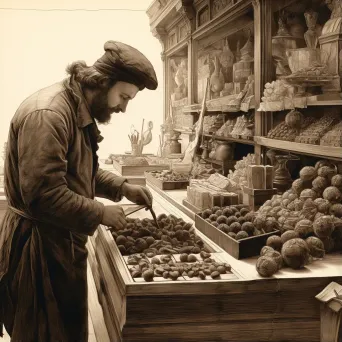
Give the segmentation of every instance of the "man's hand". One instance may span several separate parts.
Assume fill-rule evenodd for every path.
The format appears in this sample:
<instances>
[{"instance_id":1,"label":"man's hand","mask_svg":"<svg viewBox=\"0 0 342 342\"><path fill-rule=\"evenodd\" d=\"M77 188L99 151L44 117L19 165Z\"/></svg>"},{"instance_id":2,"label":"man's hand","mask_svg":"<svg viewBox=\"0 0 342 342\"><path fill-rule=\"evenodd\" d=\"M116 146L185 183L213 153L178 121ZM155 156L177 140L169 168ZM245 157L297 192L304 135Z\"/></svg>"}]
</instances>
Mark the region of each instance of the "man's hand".
<instances>
[{"instance_id":1,"label":"man's hand","mask_svg":"<svg viewBox=\"0 0 342 342\"><path fill-rule=\"evenodd\" d=\"M101 223L106 226L114 228L115 230L119 230L123 229L126 225L127 224L125 215L123 210L121 206L115 205L108 205L110 206L105 206L103 218Z\"/></svg>"},{"instance_id":2,"label":"man's hand","mask_svg":"<svg viewBox=\"0 0 342 342\"><path fill-rule=\"evenodd\" d=\"M137 185L130 184L126 182L122 184L122 193L126 198L132 202L141 205L145 205L145 203L148 207L152 207L153 197L151 193L146 187Z\"/></svg>"}]
</instances>

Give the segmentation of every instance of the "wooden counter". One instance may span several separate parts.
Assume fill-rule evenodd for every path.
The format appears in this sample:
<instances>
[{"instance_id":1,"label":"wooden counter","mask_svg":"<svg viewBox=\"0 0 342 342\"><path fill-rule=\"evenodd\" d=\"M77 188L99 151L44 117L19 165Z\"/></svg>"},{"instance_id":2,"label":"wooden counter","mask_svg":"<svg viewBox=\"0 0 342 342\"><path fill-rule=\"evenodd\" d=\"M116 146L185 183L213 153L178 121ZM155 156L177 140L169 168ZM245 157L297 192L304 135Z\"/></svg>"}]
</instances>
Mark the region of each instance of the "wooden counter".
<instances>
[{"instance_id":1,"label":"wooden counter","mask_svg":"<svg viewBox=\"0 0 342 342\"><path fill-rule=\"evenodd\" d=\"M271 278L261 278L255 270L255 258L241 261L230 256L200 233L197 234L215 250L220 260L230 263L235 277L227 280L140 282L134 282L110 233L102 226L90 240L89 258L111 341L139 342L180 341L188 342L211 341L305 341L309 342L320 341L320 310L319 303L314 297L332 281L342 283L342 255L329 255L322 261L316 261L303 270L296 271L284 268ZM173 206L152 189L155 202L154 207L157 214L164 212L173 214L187 221L192 222L185 214ZM142 211L136 213L136 217L148 217L148 212Z\"/></svg>"}]
</instances>

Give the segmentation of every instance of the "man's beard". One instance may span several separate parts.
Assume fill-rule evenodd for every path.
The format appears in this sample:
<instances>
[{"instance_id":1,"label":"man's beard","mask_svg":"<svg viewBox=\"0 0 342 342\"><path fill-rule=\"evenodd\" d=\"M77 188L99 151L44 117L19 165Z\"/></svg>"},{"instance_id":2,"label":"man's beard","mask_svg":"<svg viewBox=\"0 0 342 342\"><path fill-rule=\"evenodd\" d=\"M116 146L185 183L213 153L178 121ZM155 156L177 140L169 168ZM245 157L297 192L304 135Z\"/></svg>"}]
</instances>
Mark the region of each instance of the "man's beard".
<instances>
[{"instance_id":1,"label":"man's beard","mask_svg":"<svg viewBox=\"0 0 342 342\"><path fill-rule=\"evenodd\" d=\"M91 106L90 105L91 114L98 122L103 124L107 124L109 123L111 118L111 114L115 112L120 112L120 107L118 106L110 108L108 106L108 92L102 91L100 92L94 96Z\"/></svg>"}]
</instances>

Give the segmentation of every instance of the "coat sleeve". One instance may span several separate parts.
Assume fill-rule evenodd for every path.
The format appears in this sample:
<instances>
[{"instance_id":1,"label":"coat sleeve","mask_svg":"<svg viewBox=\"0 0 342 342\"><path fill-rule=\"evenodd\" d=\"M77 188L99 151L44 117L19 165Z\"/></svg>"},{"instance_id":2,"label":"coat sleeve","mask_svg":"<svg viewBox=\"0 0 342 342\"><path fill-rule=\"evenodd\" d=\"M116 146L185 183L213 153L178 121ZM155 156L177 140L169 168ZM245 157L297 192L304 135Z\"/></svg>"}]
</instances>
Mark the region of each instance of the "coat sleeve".
<instances>
[{"instance_id":1,"label":"coat sleeve","mask_svg":"<svg viewBox=\"0 0 342 342\"><path fill-rule=\"evenodd\" d=\"M119 176L117 176L110 172L99 168L97 171L95 178L95 196L105 198L116 202L120 201L122 198L121 188L123 183L128 181L127 179Z\"/></svg>"},{"instance_id":2,"label":"coat sleeve","mask_svg":"<svg viewBox=\"0 0 342 342\"><path fill-rule=\"evenodd\" d=\"M105 205L77 194L69 189L66 179L66 175L68 166L66 157L68 152L70 133L66 120L61 114L48 110L40 110L29 114L21 125L18 132L18 156L20 187L23 200L27 210L32 216L45 222L64 227L69 230L88 235L92 235L102 220Z\"/></svg>"}]
</instances>

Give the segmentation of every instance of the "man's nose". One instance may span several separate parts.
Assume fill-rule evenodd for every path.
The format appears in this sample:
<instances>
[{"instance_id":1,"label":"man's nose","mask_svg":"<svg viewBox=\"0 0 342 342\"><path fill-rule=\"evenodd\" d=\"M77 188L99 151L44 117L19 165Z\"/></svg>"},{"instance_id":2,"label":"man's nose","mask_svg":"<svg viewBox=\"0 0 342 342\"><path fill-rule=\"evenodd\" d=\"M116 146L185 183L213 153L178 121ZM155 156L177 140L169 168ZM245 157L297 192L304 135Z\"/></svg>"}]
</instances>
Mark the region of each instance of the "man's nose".
<instances>
[{"instance_id":1,"label":"man's nose","mask_svg":"<svg viewBox=\"0 0 342 342\"><path fill-rule=\"evenodd\" d=\"M127 105L128 104L126 101L124 102L120 105L121 111L123 113L127 112L126 111Z\"/></svg>"}]
</instances>

